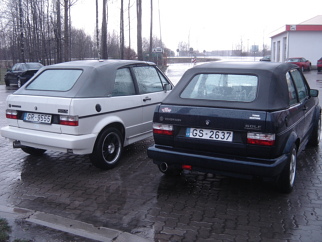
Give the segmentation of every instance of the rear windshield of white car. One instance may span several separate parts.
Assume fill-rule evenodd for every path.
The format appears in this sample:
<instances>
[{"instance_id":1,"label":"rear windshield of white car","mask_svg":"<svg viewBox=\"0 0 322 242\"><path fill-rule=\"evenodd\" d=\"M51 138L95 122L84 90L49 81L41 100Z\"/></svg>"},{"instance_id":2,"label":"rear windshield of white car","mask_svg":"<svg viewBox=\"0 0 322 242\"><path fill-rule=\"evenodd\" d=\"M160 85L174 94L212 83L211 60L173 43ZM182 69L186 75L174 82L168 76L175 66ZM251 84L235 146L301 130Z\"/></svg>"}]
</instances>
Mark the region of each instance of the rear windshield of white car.
<instances>
[{"instance_id":1,"label":"rear windshield of white car","mask_svg":"<svg viewBox=\"0 0 322 242\"><path fill-rule=\"evenodd\" d=\"M225 74L198 74L192 79L182 92L180 98L209 100L222 101L250 102L252 102L256 98L257 92L258 81L258 77L253 75L247 75Z\"/></svg>"},{"instance_id":2,"label":"rear windshield of white car","mask_svg":"<svg viewBox=\"0 0 322 242\"><path fill-rule=\"evenodd\" d=\"M53 91L67 91L71 89L78 79L82 73L82 70L74 70L76 69L70 70L66 69L62 70L56 69L52 69L54 70L46 70L43 72L32 81L26 88L28 90L32 90Z\"/></svg>"}]
</instances>

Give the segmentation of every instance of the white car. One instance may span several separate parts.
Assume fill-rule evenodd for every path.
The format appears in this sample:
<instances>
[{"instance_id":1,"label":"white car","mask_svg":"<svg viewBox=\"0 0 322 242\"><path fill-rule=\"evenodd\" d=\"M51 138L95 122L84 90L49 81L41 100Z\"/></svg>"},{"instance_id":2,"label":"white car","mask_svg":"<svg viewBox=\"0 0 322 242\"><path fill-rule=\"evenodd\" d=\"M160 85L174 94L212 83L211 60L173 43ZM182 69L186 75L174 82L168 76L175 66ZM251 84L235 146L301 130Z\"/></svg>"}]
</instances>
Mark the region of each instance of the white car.
<instances>
[{"instance_id":1,"label":"white car","mask_svg":"<svg viewBox=\"0 0 322 242\"><path fill-rule=\"evenodd\" d=\"M166 76L153 63L137 61L119 60L88 60L62 63L43 67L38 73L16 92L8 96L6 103L6 116L9 125L1 129L1 135L12 140L14 148L20 148L25 152L32 155L40 155L49 150L79 154L89 154L92 164L102 169L108 169L116 166L120 158L123 147L146 138L152 135L152 120L154 109L167 95L173 86Z\"/></svg>"}]
</instances>

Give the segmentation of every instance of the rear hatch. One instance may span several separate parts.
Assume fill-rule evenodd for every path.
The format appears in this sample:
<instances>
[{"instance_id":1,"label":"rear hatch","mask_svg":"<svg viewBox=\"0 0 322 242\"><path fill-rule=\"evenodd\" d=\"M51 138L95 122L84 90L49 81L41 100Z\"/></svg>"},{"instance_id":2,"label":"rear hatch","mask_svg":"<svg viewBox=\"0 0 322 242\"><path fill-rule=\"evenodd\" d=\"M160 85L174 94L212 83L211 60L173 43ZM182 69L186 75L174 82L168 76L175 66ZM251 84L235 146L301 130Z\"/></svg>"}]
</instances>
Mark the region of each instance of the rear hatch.
<instances>
[{"instance_id":1,"label":"rear hatch","mask_svg":"<svg viewBox=\"0 0 322 242\"><path fill-rule=\"evenodd\" d=\"M18 119L8 119L9 125L27 129L42 131L46 131L56 133L62 133L61 129L61 125L59 123L61 115L68 115L70 107L71 98L65 98L42 96L18 95L13 94L8 96L7 101L7 107L11 110L16 110L18 113Z\"/></svg>"},{"instance_id":2,"label":"rear hatch","mask_svg":"<svg viewBox=\"0 0 322 242\"><path fill-rule=\"evenodd\" d=\"M262 146L250 144L248 140L254 133L256 135L265 132L265 127L267 115L266 111L261 111L219 108L185 106L165 105L161 105L158 112L155 113L154 122L173 125L174 132L173 136L168 136L155 134L155 144L170 146L176 149L188 152L199 153L205 154L206 153L220 155L231 155L259 157L270 157L271 146Z\"/></svg>"}]
</instances>

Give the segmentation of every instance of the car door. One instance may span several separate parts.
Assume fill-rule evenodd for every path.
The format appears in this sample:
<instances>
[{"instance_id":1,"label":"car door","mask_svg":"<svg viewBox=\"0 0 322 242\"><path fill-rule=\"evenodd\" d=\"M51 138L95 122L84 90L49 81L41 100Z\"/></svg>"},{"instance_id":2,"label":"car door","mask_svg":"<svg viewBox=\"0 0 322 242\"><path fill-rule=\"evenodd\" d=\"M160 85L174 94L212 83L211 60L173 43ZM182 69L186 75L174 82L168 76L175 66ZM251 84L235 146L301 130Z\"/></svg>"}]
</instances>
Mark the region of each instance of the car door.
<instances>
[{"instance_id":1,"label":"car door","mask_svg":"<svg viewBox=\"0 0 322 242\"><path fill-rule=\"evenodd\" d=\"M7 72L6 77L6 78L8 81L8 83L12 84L16 84L17 82L17 76L20 71L20 65L22 64L18 63L16 64L12 67L11 71Z\"/></svg>"},{"instance_id":2,"label":"car door","mask_svg":"<svg viewBox=\"0 0 322 242\"><path fill-rule=\"evenodd\" d=\"M137 66L132 68L137 82L139 94L140 95L143 109L142 122L142 133L152 132L152 121L153 115L156 105L160 103L165 98L168 93L164 91L164 84L171 84L163 75L158 69L153 66Z\"/></svg>"},{"instance_id":3,"label":"car door","mask_svg":"<svg viewBox=\"0 0 322 242\"><path fill-rule=\"evenodd\" d=\"M308 134L309 129L311 128L314 111L315 101L311 98L309 96L309 89L310 89L303 75L298 69L293 69L290 73L294 82L296 89L298 97L299 102L302 110L304 119L303 130L303 135L304 139L306 139Z\"/></svg>"}]
</instances>

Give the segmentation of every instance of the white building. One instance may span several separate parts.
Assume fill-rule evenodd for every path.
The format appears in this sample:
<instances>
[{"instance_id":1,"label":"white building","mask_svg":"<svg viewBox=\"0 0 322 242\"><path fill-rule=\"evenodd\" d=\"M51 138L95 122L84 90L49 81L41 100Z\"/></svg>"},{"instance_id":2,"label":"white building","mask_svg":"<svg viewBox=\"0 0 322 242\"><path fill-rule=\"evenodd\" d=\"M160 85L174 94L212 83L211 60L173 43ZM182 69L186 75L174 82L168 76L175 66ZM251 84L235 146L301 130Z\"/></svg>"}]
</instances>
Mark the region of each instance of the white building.
<instances>
[{"instance_id":1,"label":"white building","mask_svg":"<svg viewBox=\"0 0 322 242\"><path fill-rule=\"evenodd\" d=\"M318 59L322 57L322 15L319 15L313 18L296 25L286 25L274 32L271 38L271 61L276 62L284 62L287 58L294 57L304 57L312 62L312 66L316 65Z\"/></svg>"}]
</instances>

